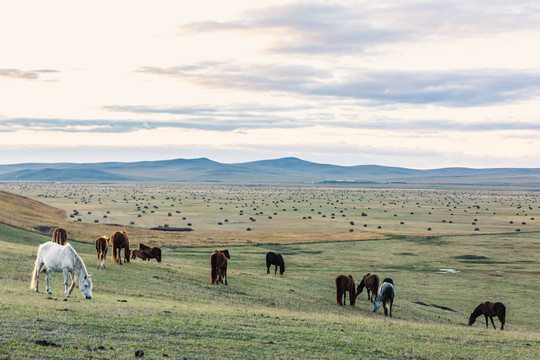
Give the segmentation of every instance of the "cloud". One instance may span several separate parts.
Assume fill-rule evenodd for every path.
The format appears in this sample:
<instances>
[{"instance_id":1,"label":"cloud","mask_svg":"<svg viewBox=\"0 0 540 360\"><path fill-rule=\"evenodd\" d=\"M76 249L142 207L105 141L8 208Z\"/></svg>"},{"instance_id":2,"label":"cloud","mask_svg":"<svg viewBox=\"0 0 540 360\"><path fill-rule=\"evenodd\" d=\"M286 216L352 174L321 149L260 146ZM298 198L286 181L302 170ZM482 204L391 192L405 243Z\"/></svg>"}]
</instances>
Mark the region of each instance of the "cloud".
<instances>
[{"instance_id":1,"label":"cloud","mask_svg":"<svg viewBox=\"0 0 540 360\"><path fill-rule=\"evenodd\" d=\"M41 70L24 71L19 69L0 69L0 77L10 78L15 79L34 80L38 80L41 74L57 73L60 71L47 69Z\"/></svg>"},{"instance_id":2,"label":"cloud","mask_svg":"<svg viewBox=\"0 0 540 360\"><path fill-rule=\"evenodd\" d=\"M266 64L236 64L225 62L208 62L194 65L164 68L152 67L137 68L138 72L179 78L200 85L213 88L235 88L240 90L294 93L311 96L316 95L361 100L376 106L398 103L405 104L436 104L455 107L464 107L506 103L535 98L540 95L540 72L536 70L517 70L493 69L404 71L400 70L348 69L319 69L313 66Z\"/></svg>"},{"instance_id":3,"label":"cloud","mask_svg":"<svg viewBox=\"0 0 540 360\"><path fill-rule=\"evenodd\" d=\"M365 2L341 4L337 2L329 3L321 3L303 2L246 11L237 19L230 21L200 21L186 24L179 27L181 35L190 35L194 33L233 31L248 31L252 33L269 33L280 35L268 49L273 52L315 54L340 54L363 53L379 45L406 41L411 42L435 39L439 40L466 37L486 36L503 33L537 29L539 6L533 2L527 1L508 2L487 0L474 2L443 2L407 1Z\"/></svg>"}]
</instances>

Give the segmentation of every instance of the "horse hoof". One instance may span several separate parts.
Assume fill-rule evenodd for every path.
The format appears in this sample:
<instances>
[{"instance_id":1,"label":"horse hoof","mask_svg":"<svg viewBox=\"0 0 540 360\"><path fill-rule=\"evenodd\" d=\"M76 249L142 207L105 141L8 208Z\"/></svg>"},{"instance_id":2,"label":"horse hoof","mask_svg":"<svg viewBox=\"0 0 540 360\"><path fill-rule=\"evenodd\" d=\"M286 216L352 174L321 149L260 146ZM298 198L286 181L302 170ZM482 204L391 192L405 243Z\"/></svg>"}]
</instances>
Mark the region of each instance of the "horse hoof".
<instances>
[{"instance_id":1,"label":"horse hoof","mask_svg":"<svg viewBox=\"0 0 540 360\"><path fill-rule=\"evenodd\" d=\"M47 291L48 294L52 294L52 291Z\"/></svg>"}]
</instances>

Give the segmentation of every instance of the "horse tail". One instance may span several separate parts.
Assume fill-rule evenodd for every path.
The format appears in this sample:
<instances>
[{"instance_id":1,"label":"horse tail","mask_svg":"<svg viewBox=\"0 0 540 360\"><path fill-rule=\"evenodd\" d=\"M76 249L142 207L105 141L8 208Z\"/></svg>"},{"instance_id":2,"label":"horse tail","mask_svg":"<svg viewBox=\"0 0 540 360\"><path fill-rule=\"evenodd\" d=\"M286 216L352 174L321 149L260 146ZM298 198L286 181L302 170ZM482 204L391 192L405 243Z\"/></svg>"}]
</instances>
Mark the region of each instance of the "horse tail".
<instances>
[{"instance_id":1,"label":"horse tail","mask_svg":"<svg viewBox=\"0 0 540 360\"><path fill-rule=\"evenodd\" d=\"M52 242L59 243L57 244L64 245L67 241L67 232L63 228L59 227L55 229L52 236Z\"/></svg>"},{"instance_id":2,"label":"horse tail","mask_svg":"<svg viewBox=\"0 0 540 360\"><path fill-rule=\"evenodd\" d=\"M213 284L217 282L217 258L218 254L216 253L212 253L210 261L211 265L211 283Z\"/></svg>"},{"instance_id":3,"label":"horse tail","mask_svg":"<svg viewBox=\"0 0 540 360\"><path fill-rule=\"evenodd\" d=\"M335 280L336 288L336 304L341 306L342 304L343 292L344 290L342 285L341 278L339 275Z\"/></svg>"},{"instance_id":4,"label":"horse tail","mask_svg":"<svg viewBox=\"0 0 540 360\"><path fill-rule=\"evenodd\" d=\"M373 275L373 280L372 293L372 297L377 293L379 286L379 277L377 275Z\"/></svg>"},{"instance_id":5,"label":"horse tail","mask_svg":"<svg viewBox=\"0 0 540 360\"><path fill-rule=\"evenodd\" d=\"M30 286L30 289L34 290L37 284L38 263L37 259L34 264L34 268L32 274L32 278Z\"/></svg>"},{"instance_id":6,"label":"horse tail","mask_svg":"<svg viewBox=\"0 0 540 360\"><path fill-rule=\"evenodd\" d=\"M504 304L500 303L500 314L501 330L503 330L505 323L506 312L506 308Z\"/></svg>"},{"instance_id":7,"label":"horse tail","mask_svg":"<svg viewBox=\"0 0 540 360\"><path fill-rule=\"evenodd\" d=\"M117 244L115 244L118 240L118 232L116 232L110 237L112 248L112 262L116 264L117 262L118 264L118 256L117 251L119 254L119 250L117 248Z\"/></svg>"}]
</instances>

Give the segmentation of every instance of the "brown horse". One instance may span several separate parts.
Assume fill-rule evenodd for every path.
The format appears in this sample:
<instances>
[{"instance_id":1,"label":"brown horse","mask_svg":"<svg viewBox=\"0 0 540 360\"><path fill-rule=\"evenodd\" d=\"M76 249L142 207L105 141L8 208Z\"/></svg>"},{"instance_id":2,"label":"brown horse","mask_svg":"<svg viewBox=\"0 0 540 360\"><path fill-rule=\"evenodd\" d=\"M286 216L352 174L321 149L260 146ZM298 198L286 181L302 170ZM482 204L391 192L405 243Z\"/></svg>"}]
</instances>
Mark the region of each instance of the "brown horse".
<instances>
[{"instance_id":1,"label":"brown horse","mask_svg":"<svg viewBox=\"0 0 540 360\"><path fill-rule=\"evenodd\" d=\"M107 255L107 253L109 245L109 238L105 236L101 236L95 240L95 244L97 255L97 269L105 269L105 263Z\"/></svg>"},{"instance_id":2,"label":"brown horse","mask_svg":"<svg viewBox=\"0 0 540 360\"><path fill-rule=\"evenodd\" d=\"M147 256L147 260L149 261L150 259L154 258L158 261L156 262L161 262L161 249L158 247L150 247L140 243L139 246L139 250L145 252Z\"/></svg>"},{"instance_id":3,"label":"brown horse","mask_svg":"<svg viewBox=\"0 0 540 360\"><path fill-rule=\"evenodd\" d=\"M67 241L67 234L66 230L60 227L59 227L55 229L52 236L52 242L62 245L64 245Z\"/></svg>"},{"instance_id":4,"label":"brown horse","mask_svg":"<svg viewBox=\"0 0 540 360\"><path fill-rule=\"evenodd\" d=\"M149 258L146 252L142 250L130 250L131 255L131 259L135 259L137 257L141 258L144 262L144 260L148 260Z\"/></svg>"},{"instance_id":5,"label":"brown horse","mask_svg":"<svg viewBox=\"0 0 540 360\"><path fill-rule=\"evenodd\" d=\"M124 262L129 262L130 261L129 257L130 253L129 244L129 240L127 235L125 231L115 231L111 237L111 241L113 249L112 258L113 263L118 263L122 266L122 262L120 257L122 248L124 251Z\"/></svg>"},{"instance_id":6,"label":"brown horse","mask_svg":"<svg viewBox=\"0 0 540 360\"><path fill-rule=\"evenodd\" d=\"M379 285L379 278L377 275L368 273L362 279L357 289L356 296L357 296L362 293L364 287L366 288L368 299L369 300L373 303L377 295L377 293Z\"/></svg>"},{"instance_id":7,"label":"brown horse","mask_svg":"<svg viewBox=\"0 0 540 360\"><path fill-rule=\"evenodd\" d=\"M223 279L225 279L225 285L228 285L227 280L227 270L228 260L230 257L228 250L214 250L211 255L210 261L211 267L211 283L219 284L219 282L223 283Z\"/></svg>"},{"instance_id":8,"label":"brown horse","mask_svg":"<svg viewBox=\"0 0 540 360\"><path fill-rule=\"evenodd\" d=\"M340 275L336 277L335 281L337 293L336 296L336 303L341 306L346 304L346 292L349 291L350 305L354 307L356 297L355 288L355 284L352 275L344 276L346 275Z\"/></svg>"},{"instance_id":9,"label":"brown horse","mask_svg":"<svg viewBox=\"0 0 540 360\"><path fill-rule=\"evenodd\" d=\"M468 325L471 326L476 320L480 315L484 315L486 323L486 328L488 328L488 316L495 330L496 329L495 325L493 321L493 316L497 316L501 324L501 330L504 330L506 310L505 305L499 302L491 303L493 302L484 302L476 307L476 309L472 312L470 316Z\"/></svg>"}]
</instances>

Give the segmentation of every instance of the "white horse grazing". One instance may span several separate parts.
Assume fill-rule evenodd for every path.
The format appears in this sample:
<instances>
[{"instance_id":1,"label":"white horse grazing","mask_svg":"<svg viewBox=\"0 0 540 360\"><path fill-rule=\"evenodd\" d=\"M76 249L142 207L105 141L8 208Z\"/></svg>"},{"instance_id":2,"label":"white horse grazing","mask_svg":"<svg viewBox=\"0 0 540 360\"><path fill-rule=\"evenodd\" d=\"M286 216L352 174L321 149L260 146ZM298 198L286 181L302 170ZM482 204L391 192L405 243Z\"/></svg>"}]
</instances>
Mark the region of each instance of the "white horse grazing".
<instances>
[{"instance_id":1,"label":"white horse grazing","mask_svg":"<svg viewBox=\"0 0 540 360\"><path fill-rule=\"evenodd\" d=\"M46 277L47 282L46 284L47 292L51 295L50 286L50 276L52 272L63 272L64 276L64 280L66 297L70 297L71 292L75 284L76 277L79 279L79 287L86 299L92 299L92 288L91 275L89 275L82 260L70 244L67 244L63 246L53 242L47 242L40 245L37 253L37 257L34 266L30 288L38 292L38 281L41 269L44 264L47 268ZM68 289L68 274L71 275L71 285Z\"/></svg>"},{"instance_id":2,"label":"white horse grazing","mask_svg":"<svg viewBox=\"0 0 540 360\"><path fill-rule=\"evenodd\" d=\"M392 279L386 278L381 285L379 289L378 294L374 302L373 308L373 312L376 312L380 307L382 302L384 309L385 316L388 316L388 311L391 319L392 315L392 309L393 301L396 295Z\"/></svg>"}]
</instances>

